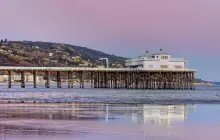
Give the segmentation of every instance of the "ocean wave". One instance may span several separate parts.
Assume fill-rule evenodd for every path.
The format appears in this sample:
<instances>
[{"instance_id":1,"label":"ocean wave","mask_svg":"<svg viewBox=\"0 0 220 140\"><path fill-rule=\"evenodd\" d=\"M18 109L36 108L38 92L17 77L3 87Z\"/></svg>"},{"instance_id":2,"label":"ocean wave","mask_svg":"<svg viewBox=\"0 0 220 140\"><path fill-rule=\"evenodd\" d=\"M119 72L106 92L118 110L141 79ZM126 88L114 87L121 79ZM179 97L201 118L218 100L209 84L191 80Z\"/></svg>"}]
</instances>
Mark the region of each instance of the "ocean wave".
<instances>
[{"instance_id":1,"label":"ocean wave","mask_svg":"<svg viewBox=\"0 0 220 140\"><path fill-rule=\"evenodd\" d=\"M128 103L149 104L147 103L154 104L183 104L204 103L220 103L220 92L219 88L200 88L196 90L128 90L120 89L122 90L106 89L78 89L80 88L70 89L65 88L63 89L48 89L42 88L34 89L30 87L26 89L14 88L13 89L1 88L0 93L0 100L7 100L30 101L54 102L75 102L73 101L82 102L91 102L114 103Z\"/></svg>"}]
</instances>

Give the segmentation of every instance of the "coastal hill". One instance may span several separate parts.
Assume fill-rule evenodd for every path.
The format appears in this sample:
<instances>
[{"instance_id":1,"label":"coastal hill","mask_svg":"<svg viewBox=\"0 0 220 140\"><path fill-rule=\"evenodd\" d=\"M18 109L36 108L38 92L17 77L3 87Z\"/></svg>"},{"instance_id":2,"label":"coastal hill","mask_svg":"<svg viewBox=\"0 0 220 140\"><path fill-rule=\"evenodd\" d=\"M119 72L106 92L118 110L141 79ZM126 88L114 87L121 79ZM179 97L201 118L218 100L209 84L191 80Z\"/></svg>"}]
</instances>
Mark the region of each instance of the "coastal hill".
<instances>
[{"instance_id":1,"label":"coastal hill","mask_svg":"<svg viewBox=\"0 0 220 140\"><path fill-rule=\"evenodd\" d=\"M102 66L106 65L104 61L100 61L99 58L108 58L109 60L109 66L112 67L118 68L120 67L124 67L124 62L126 58L114 55L109 54L91 49L84 47L77 46L73 45L60 43L42 42L38 41L39 42L25 41L7 41L6 39L0 41L0 66L60 66L64 66L87 67L95 67ZM202 80L203 79L196 79L197 84L198 83L210 83L210 82Z\"/></svg>"},{"instance_id":2,"label":"coastal hill","mask_svg":"<svg viewBox=\"0 0 220 140\"><path fill-rule=\"evenodd\" d=\"M125 59L125 58L114 55L112 55L98 51L83 47L72 45L59 43L43 42L21 41L13 41L1 40L0 45L0 64L1 66L5 65L18 66L64 66L91 67L95 67L105 65L104 61L100 61L99 58L107 57L109 60L109 66L112 67L123 67Z\"/></svg>"},{"instance_id":3,"label":"coastal hill","mask_svg":"<svg viewBox=\"0 0 220 140\"><path fill-rule=\"evenodd\" d=\"M195 81L197 85L214 85L212 84L216 85L217 84L211 81L206 81L201 79L195 78Z\"/></svg>"}]
</instances>

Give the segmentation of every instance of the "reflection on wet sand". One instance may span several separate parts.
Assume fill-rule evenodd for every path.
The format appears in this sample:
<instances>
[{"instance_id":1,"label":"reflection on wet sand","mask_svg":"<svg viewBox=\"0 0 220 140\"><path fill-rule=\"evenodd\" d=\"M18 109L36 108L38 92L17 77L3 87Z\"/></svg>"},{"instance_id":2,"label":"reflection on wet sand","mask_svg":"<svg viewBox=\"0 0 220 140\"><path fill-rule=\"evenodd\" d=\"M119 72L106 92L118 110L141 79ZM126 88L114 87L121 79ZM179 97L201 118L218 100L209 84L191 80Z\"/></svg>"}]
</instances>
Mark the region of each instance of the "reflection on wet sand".
<instances>
[{"instance_id":1,"label":"reflection on wet sand","mask_svg":"<svg viewBox=\"0 0 220 140\"><path fill-rule=\"evenodd\" d=\"M75 139L80 140L92 140L97 139L108 140L112 139L117 140L161 140L186 139L188 140L197 138L202 140L212 137L213 140L219 137L218 128L214 127L208 127L205 135L201 133L200 127L181 127L175 124L183 121L187 119L188 113L195 111L195 105L154 105L132 104L111 104L89 103L75 103L58 103L12 104L0 104L0 140L36 140L45 139L58 140L62 139L69 140Z\"/></svg>"},{"instance_id":2,"label":"reflection on wet sand","mask_svg":"<svg viewBox=\"0 0 220 140\"><path fill-rule=\"evenodd\" d=\"M115 121L120 120L120 122L127 121L125 123L130 122L142 124L150 124L169 125L173 122L183 122L187 116L187 111L194 106L190 105L159 105L127 104L111 104L89 103L76 103L51 103L29 104L2 104L0 107L0 119L37 119L60 120L83 120L104 121L102 120L109 121Z\"/></svg>"},{"instance_id":3,"label":"reflection on wet sand","mask_svg":"<svg viewBox=\"0 0 220 140\"><path fill-rule=\"evenodd\" d=\"M168 126L172 124L172 123L179 122L184 122L184 121L187 117L188 110L189 111L194 111L195 109L195 105L143 105L139 107L142 109L139 109L141 114L142 118L138 117L141 122L141 123L148 124L153 124L164 125Z\"/></svg>"}]
</instances>

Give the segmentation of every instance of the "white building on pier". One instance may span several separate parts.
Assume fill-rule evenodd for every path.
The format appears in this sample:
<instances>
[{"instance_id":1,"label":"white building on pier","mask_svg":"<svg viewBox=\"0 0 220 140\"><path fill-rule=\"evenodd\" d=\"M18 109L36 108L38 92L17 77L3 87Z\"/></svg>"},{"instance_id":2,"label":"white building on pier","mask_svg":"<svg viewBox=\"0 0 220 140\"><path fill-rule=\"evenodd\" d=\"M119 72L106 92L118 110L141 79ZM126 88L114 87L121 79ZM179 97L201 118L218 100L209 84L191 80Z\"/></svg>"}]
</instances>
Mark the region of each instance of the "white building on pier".
<instances>
[{"instance_id":1,"label":"white building on pier","mask_svg":"<svg viewBox=\"0 0 220 140\"><path fill-rule=\"evenodd\" d=\"M162 49L160 49L160 52L152 54L149 54L148 51L143 55L135 58L126 60L125 65L126 67L131 68L136 68L153 69L184 69L187 67L185 66L187 61L183 58L172 58L171 55L168 54L162 51Z\"/></svg>"}]
</instances>

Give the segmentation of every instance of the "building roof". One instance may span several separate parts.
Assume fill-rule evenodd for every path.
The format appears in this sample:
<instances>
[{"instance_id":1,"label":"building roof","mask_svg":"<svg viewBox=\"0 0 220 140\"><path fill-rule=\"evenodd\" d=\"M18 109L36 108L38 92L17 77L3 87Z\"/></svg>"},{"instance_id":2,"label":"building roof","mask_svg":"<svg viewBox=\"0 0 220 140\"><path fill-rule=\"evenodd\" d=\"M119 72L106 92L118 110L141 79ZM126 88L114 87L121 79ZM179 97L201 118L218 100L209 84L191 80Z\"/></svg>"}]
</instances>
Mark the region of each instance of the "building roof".
<instances>
[{"instance_id":1,"label":"building roof","mask_svg":"<svg viewBox=\"0 0 220 140\"><path fill-rule=\"evenodd\" d=\"M154 55L170 55L168 53L161 51L159 52L152 54Z\"/></svg>"},{"instance_id":2,"label":"building roof","mask_svg":"<svg viewBox=\"0 0 220 140\"><path fill-rule=\"evenodd\" d=\"M172 58L171 57L170 62L184 62L187 61L183 58Z\"/></svg>"},{"instance_id":3,"label":"building roof","mask_svg":"<svg viewBox=\"0 0 220 140\"><path fill-rule=\"evenodd\" d=\"M149 51L146 51L146 53L137 57L137 58L144 57L150 58L154 55L169 55L169 54L165 52L161 49L160 48L160 52L155 53L151 54L147 52Z\"/></svg>"},{"instance_id":4,"label":"building roof","mask_svg":"<svg viewBox=\"0 0 220 140\"><path fill-rule=\"evenodd\" d=\"M145 54L138 56L138 58L141 57L151 57L152 55L153 54L146 53Z\"/></svg>"}]
</instances>

